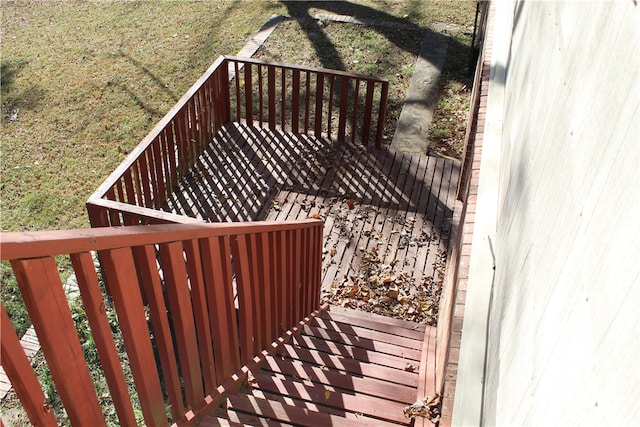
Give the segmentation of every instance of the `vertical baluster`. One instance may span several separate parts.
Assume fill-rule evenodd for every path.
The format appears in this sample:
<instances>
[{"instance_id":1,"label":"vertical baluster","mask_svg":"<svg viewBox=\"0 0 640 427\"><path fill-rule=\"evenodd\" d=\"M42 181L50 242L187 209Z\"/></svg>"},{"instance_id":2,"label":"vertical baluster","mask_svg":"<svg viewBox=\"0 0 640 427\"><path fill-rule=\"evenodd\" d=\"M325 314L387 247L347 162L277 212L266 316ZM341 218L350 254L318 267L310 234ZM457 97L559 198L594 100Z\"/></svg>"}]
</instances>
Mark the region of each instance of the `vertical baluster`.
<instances>
[{"instance_id":1,"label":"vertical baluster","mask_svg":"<svg viewBox=\"0 0 640 427\"><path fill-rule=\"evenodd\" d=\"M219 94L220 110L221 114L218 121L218 126L220 126L231 121L231 102L230 87L228 67L223 64L218 71L218 82ZM228 60L225 60L226 65Z\"/></svg>"},{"instance_id":2,"label":"vertical baluster","mask_svg":"<svg viewBox=\"0 0 640 427\"><path fill-rule=\"evenodd\" d=\"M258 277L259 281L258 285L261 289L262 305L262 333L264 337L264 342L261 348L264 348L274 340L278 336L272 335L272 325L273 321L272 317L274 316L272 302L272 287L275 285L271 281L272 268L271 264L273 259L272 253L270 251L270 245L271 233L263 232L258 235L258 245L257 250L260 267L260 273Z\"/></svg>"},{"instance_id":3,"label":"vertical baluster","mask_svg":"<svg viewBox=\"0 0 640 427\"><path fill-rule=\"evenodd\" d=\"M315 92L316 100L315 110L314 125L314 133L316 137L320 137L322 132L322 119L324 96L324 74L318 72L316 82L316 94Z\"/></svg>"},{"instance_id":4,"label":"vertical baluster","mask_svg":"<svg viewBox=\"0 0 640 427\"><path fill-rule=\"evenodd\" d=\"M284 133L287 130L286 125L286 72L286 68L280 66L281 74L281 129Z\"/></svg>"},{"instance_id":5,"label":"vertical baluster","mask_svg":"<svg viewBox=\"0 0 640 427\"><path fill-rule=\"evenodd\" d=\"M146 246L133 248L137 270L139 275L142 288L149 307L154 336L162 370L163 377L172 415L175 420L181 418L185 412L177 363L169 322L168 314L163 293L163 289L158 270L156 252L154 246Z\"/></svg>"},{"instance_id":6,"label":"vertical baluster","mask_svg":"<svg viewBox=\"0 0 640 427\"><path fill-rule=\"evenodd\" d=\"M291 103L292 107L291 128L292 133L298 133L299 129L299 115L300 95L299 91L300 87L300 71L295 68L292 72L292 95Z\"/></svg>"},{"instance_id":7,"label":"vertical baluster","mask_svg":"<svg viewBox=\"0 0 640 427\"><path fill-rule=\"evenodd\" d=\"M108 251L104 251L99 254L106 280L115 305L129 359L145 421L147 425L168 425L167 421L160 384L146 319L135 266L131 250L127 247Z\"/></svg>"},{"instance_id":8,"label":"vertical baluster","mask_svg":"<svg viewBox=\"0 0 640 427\"><path fill-rule=\"evenodd\" d=\"M231 246L229 236L201 239L200 244L203 260L207 260L203 264L203 269L207 299L210 315L210 322L211 330L217 331L213 335L214 360L216 365L216 382L220 384L241 367L238 338L238 321L234 301L232 278L231 255L230 250Z\"/></svg>"},{"instance_id":9,"label":"vertical baluster","mask_svg":"<svg viewBox=\"0 0 640 427\"><path fill-rule=\"evenodd\" d=\"M252 76L252 63L244 63L245 93L245 100L246 120L246 124L250 126L253 124L253 99Z\"/></svg>"},{"instance_id":10,"label":"vertical baluster","mask_svg":"<svg viewBox=\"0 0 640 427\"><path fill-rule=\"evenodd\" d=\"M339 125L338 126L338 140L341 142L345 142L345 134L347 113L348 101L349 84L349 80L346 76L341 76L340 95Z\"/></svg>"},{"instance_id":11,"label":"vertical baluster","mask_svg":"<svg viewBox=\"0 0 640 427\"><path fill-rule=\"evenodd\" d=\"M170 186L174 190L178 183L178 175L176 161L176 157L177 147L176 147L173 129L173 121L170 121L167 126L163 132L166 143L168 166L169 173L167 178L170 179Z\"/></svg>"},{"instance_id":12,"label":"vertical baluster","mask_svg":"<svg viewBox=\"0 0 640 427\"><path fill-rule=\"evenodd\" d=\"M279 337L279 325L281 309L278 290L280 289L279 283L281 283L280 276L281 273L278 254L278 240L279 232L274 232L269 234L269 248L271 256L270 275L271 290L270 291L270 305L272 308L272 320L270 333L272 337Z\"/></svg>"},{"instance_id":13,"label":"vertical baluster","mask_svg":"<svg viewBox=\"0 0 640 427\"><path fill-rule=\"evenodd\" d=\"M187 124L186 128L187 132L188 156L188 168L191 168L196 161L198 156L198 151L197 147L198 143L197 130L197 124L195 114L195 102L193 98L188 100L185 106L187 110L187 116L186 114Z\"/></svg>"},{"instance_id":14,"label":"vertical baluster","mask_svg":"<svg viewBox=\"0 0 640 427\"><path fill-rule=\"evenodd\" d=\"M253 301L251 295L251 274L250 259L248 253L248 244L246 235L237 235L232 240L232 253L236 275L236 279L240 320L239 324L240 328L240 353L241 363L245 363L255 355L254 346L255 331L253 330L254 318L254 312Z\"/></svg>"},{"instance_id":15,"label":"vertical baluster","mask_svg":"<svg viewBox=\"0 0 640 427\"><path fill-rule=\"evenodd\" d=\"M131 167L124 172L123 177L125 188L126 194L125 198L127 203L134 205L136 205L136 195L134 189L132 171Z\"/></svg>"},{"instance_id":16,"label":"vertical baluster","mask_svg":"<svg viewBox=\"0 0 640 427\"><path fill-rule=\"evenodd\" d=\"M106 425L104 420L92 381L74 325L55 261L52 257L25 260L12 260L11 263L26 307L37 335L59 395L63 403L72 425Z\"/></svg>"},{"instance_id":17,"label":"vertical baluster","mask_svg":"<svg viewBox=\"0 0 640 427\"><path fill-rule=\"evenodd\" d=\"M272 65L268 65L267 74L268 96L268 111L269 129L274 130L276 125L276 94L275 71L275 67Z\"/></svg>"},{"instance_id":18,"label":"vertical baluster","mask_svg":"<svg viewBox=\"0 0 640 427\"><path fill-rule=\"evenodd\" d=\"M263 275L263 266L261 262L262 256L259 235L255 233L247 235L248 250L246 255L249 257L249 263L250 269L249 274L249 294L252 298L253 316L252 314L254 336L253 343L253 353L255 354L266 347L264 332L264 321L265 317L264 308L264 289L262 281Z\"/></svg>"},{"instance_id":19,"label":"vertical baluster","mask_svg":"<svg viewBox=\"0 0 640 427\"><path fill-rule=\"evenodd\" d=\"M139 163L139 158L133 162L131 166L132 170L132 176L133 180L136 205L140 206L144 206L143 192L142 190Z\"/></svg>"},{"instance_id":20,"label":"vertical baluster","mask_svg":"<svg viewBox=\"0 0 640 427\"><path fill-rule=\"evenodd\" d=\"M293 265L293 279L292 283L293 287L292 291L294 306L294 316L290 323L290 327L301 320L303 315L301 306L302 301L301 294L302 287L301 267L300 262L296 262L302 252L301 239L301 233L299 228L295 230L292 230L293 240L291 256L290 261Z\"/></svg>"},{"instance_id":21,"label":"vertical baluster","mask_svg":"<svg viewBox=\"0 0 640 427\"><path fill-rule=\"evenodd\" d=\"M205 396L214 392L217 385L215 381L214 354L211 346L212 340L210 326L208 320L209 316L207 305L202 268L202 259L199 247L196 241L192 240L184 241L184 246L186 254L187 266L197 334L199 346L198 345L203 373L205 392Z\"/></svg>"},{"instance_id":22,"label":"vertical baluster","mask_svg":"<svg viewBox=\"0 0 640 427\"><path fill-rule=\"evenodd\" d=\"M184 258L183 249L181 242L175 242L160 245L160 258L164 275L165 290L174 330L174 337L178 351L182 376L184 383L187 405L193 406L199 403L204 397L202 379L193 312Z\"/></svg>"},{"instance_id":23,"label":"vertical baluster","mask_svg":"<svg viewBox=\"0 0 640 427\"><path fill-rule=\"evenodd\" d=\"M162 203L163 205L165 201L169 196L173 188L172 184L171 175L171 168L169 160L169 153L166 136L166 127L158 136L160 143L162 163L164 172L163 177L165 188L166 193L163 193Z\"/></svg>"},{"instance_id":24,"label":"vertical baluster","mask_svg":"<svg viewBox=\"0 0 640 427\"><path fill-rule=\"evenodd\" d=\"M241 99L240 82L239 69L238 62L235 60L233 61L234 65L235 86L236 92L236 121L240 123L242 118L241 107Z\"/></svg>"},{"instance_id":25,"label":"vertical baluster","mask_svg":"<svg viewBox=\"0 0 640 427\"><path fill-rule=\"evenodd\" d=\"M123 203L126 203L126 195L124 191L123 182L122 183L123 179L122 176L116 183L115 190L116 188L116 197L117 195L116 201Z\"/></svg>"},{"instance_id":26,"label":"vertical baluster","mask_svg":"<svg viewBox=\"0 0 640 427\"><path fill-rule=\"evenodd\" d=\"M332 140L332 115L333 109L334 91L335 75L330 75L329 94L328 108L327 117L327 137Z\"/></svg>"},{"instance_id":27,"label":"vertical baluster","mask_svg":"<svg viewBox=\"0 0 640 427\"><path fill-rule=\"evenodd\" d=\"M258 82L259 104L259 112L258 116L259 124L260 128L264 127L263 112L263 76L262 65L258 64L257 68L258 72Z\"/></svg>"},{"instance_id":28,"label":"vertical baluster","mask_svg":"<svg viewBox=\"0 0 640 427\"><path fill-rule=\"evenodd\" d=\"M182 108L176 115L173 121L177 140L178 150L178 164L181 176L184 176L189 169L189 158L188 139L186 129L187 125L186 120L186 109Z\"/></svg>"},{"instance_id":29,"label":"vertical baluster","mask_svg":"<svg viewBox=\"0 0 640 427\"><path fill-rule=\"evenodd\" d=\"M93 259L89 253L84 252L76 254L71 254L71 261L74 269L82 299L85 312L87 316L93 338L97 348L100 360L115 408L121 425L128 426L137 426L127 387L126 381L121 367L118 353L105 310L104 297L100 289Z\"/></svg>"},{"instance_id":30,"label":"vertical baluster","mask_svg":"<svg viewBox=\"0 0 640 427\"><path fill-rule=\"evenodd\" d=\"M303 133L308 134L310 110L310 99L311 95L310 90L310 72L306 70L305 91L305 106L304 125L304 129Z\"/></svg>"},{"instance_id":31,"label":"vertical baluster","mask_svg":"<svg viewBox=\"0 0 640 427\"><path fill-rule=\"evenodd\" d=\"M115 210L109 209L109 215L110 225L113 226L117 226L122 225L119 215ZM108 200L116 200L115 192L113 187L108 190L107 191L105 195L106 196Z\"/></svg>"},{"instance_id":32,"label":"vertical baluster","mask_svg":"<svg viewBox=\"0 0 640 427\"><path fill-rule=\"evenodd\" d=\"M151 145L154 158L154 168L156 176L156 191L154 195L154 208L157 209L161 208L162 204L163 204L166 197L165 192L165 186L163 166L162 153L159 138L155 138Z\"/></svg>"},{"instance_id":33,"label":"vertical baluster","mask_svg":"<svg viewBox=\"0 0 640 427\"><path fill-rule=\"evenodd\" d=\"M355 141L357 131L358 113L359 92L360 80L356 78L355 81L355 88L353 97L352 124L352 129L351 142L354 143Z\"/></svg>"},{"instance_id":34,"label":"vertical baluster","mask_svg":"<svg viewBox=\"0 0 640 427\"><path fill-rule=\"evenodd\" d=\"M12 386L19 398L25 411L33 425L49 427L58 427L54 413L45 403L46 399L36 376L17 336L13 329L11 321L3 305L0 305L0 333L2 338L0 342L0 358L5 371L11 382Z\"/></svg>"},{"instance_id":35,"label":"vertical baluster","mask_svg":"<svg viewBox=\"0 0 640 427\"><path fill-rule=\"evenodd\" d=\"M145 150L138 159L142 190L144 207L151 208L151 202L152 198L149 168L146 155L147 150Z\"/></svg>"}]
</instances>

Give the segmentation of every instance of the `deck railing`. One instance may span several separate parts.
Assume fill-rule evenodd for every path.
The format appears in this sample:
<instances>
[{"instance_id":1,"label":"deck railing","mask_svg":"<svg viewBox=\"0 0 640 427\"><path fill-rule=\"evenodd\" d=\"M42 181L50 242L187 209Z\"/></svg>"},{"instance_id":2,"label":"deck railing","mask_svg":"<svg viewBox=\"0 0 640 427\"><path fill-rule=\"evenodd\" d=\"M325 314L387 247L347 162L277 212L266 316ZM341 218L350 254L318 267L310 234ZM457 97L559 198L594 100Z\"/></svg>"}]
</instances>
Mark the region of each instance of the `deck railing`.
<instances>
[{"instance_id":1,"label":"deck railing","mask_svg":"<svg viewBox=\"0 0 640 427\"><path fill-rule=\"evenodd\" d=\"M236 122L294 133L311 133L344 142L375 143L378 147L382 144L388 85L388 80L333 70L269 63L247 58L221 57L213 64L86 202L90 220L93 227L162 223L199 223L196 219L171 214L160 210L185 173L191 168L224 124Z\"/></svg>"},{"instance_id":2,"label":"deck railing","mask_svg":"<svg viewBox=\"0 0 640 427\"><path fill-rule=\"evenodd\" d=\"M3 260L10 260L25 304L39 340L58 394L73 425L105 425L103 411L87 366L54 257L60 254L69 254L75 273L82 301L119 423L125 426L137 425L120 359L105 306L113 302L144 420L147 425L161 426L188 418L188 411L207 404L207 396L214 395L218 386L262 350L319 306L322 224L319 219L302 222L142 226L101 228L70 231L3 233L0 253ZM4 368L33 425L56 425L53 413L47 407L43 391L2 306L1 355ZM95 269L93 253L97 253L101 268ZM100 273L105 278L101 286Z\"/></svg>"}]
</instances>

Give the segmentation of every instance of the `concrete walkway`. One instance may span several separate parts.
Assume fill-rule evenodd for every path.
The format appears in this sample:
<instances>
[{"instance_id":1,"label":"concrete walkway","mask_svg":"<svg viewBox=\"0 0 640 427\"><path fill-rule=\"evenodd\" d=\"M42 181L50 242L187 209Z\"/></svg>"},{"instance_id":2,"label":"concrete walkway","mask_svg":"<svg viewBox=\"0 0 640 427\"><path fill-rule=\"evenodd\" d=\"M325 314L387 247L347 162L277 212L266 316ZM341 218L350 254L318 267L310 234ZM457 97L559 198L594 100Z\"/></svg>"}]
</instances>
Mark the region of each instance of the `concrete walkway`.
<instances>
[{"instance_id":1,"label":"concrete walkway","mask_svg":"<svg viewBox=\"0 0 640 427\"><path fill-rule=\"evenodd\" d=\"M428 133L437 100L439 79L446 57L448 42L448 38L440 33L428 31L423 40L410 85L391 145L396 151L415 153L419 152L426 153L429 141Z\"/></svg>"}]
</instances>

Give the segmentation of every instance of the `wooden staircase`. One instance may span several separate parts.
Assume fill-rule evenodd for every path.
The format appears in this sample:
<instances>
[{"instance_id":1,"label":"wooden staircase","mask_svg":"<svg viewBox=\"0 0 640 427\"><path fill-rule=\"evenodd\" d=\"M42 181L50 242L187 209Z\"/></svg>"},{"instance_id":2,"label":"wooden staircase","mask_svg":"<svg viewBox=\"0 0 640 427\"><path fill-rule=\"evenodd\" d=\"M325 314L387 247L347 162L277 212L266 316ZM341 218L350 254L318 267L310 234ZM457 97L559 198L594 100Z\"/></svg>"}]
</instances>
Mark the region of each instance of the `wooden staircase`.
<instances>
[{"instance_id":1,"label":"wooden staircase","mask_svg":"<svg viewBox=\"0 0 640 427\"><path fill-rule=\"evenodd\" d=\"M404 416L404 409L427 393L432 393L434 385L435 327L332 306L315 317L287 344L281 344L273 354L265 356L258 368L249 369L246 381L238 392L227 394L216 416L199 416L195 425L201 426L218 425L238 425L371 426L412 425L413 421Z\"/></svg>"}]
</instances>

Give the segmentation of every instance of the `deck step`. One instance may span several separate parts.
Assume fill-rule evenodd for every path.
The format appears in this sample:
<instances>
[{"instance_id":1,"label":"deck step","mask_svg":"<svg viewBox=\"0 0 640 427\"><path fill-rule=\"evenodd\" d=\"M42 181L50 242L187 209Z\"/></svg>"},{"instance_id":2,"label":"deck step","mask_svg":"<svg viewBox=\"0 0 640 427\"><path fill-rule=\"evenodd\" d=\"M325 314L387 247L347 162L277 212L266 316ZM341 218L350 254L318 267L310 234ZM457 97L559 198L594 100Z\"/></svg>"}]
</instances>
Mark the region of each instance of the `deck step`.
<instances>
[{"instance_id":1,"label":"deck step","mask_svg":"<svg viewBox=\"0 0 640 427\"><path fill-rule=\"evenodd\" d=\"M326 425L339 426L386 426L411 425L411 421L404 416L404 408L416 401L421 375L419 371L425 334L431 331L431 326L390 319L362 312L332 307L327 311L322 313L289 343L280 347L273 355L265 357L259 369L250 370L245 387L226 396L226 407L221 409L216 420L212 420L212 426L221 419L228 421L230 425L289 425L312 426Z\"/></svg>"}]
</instances>

